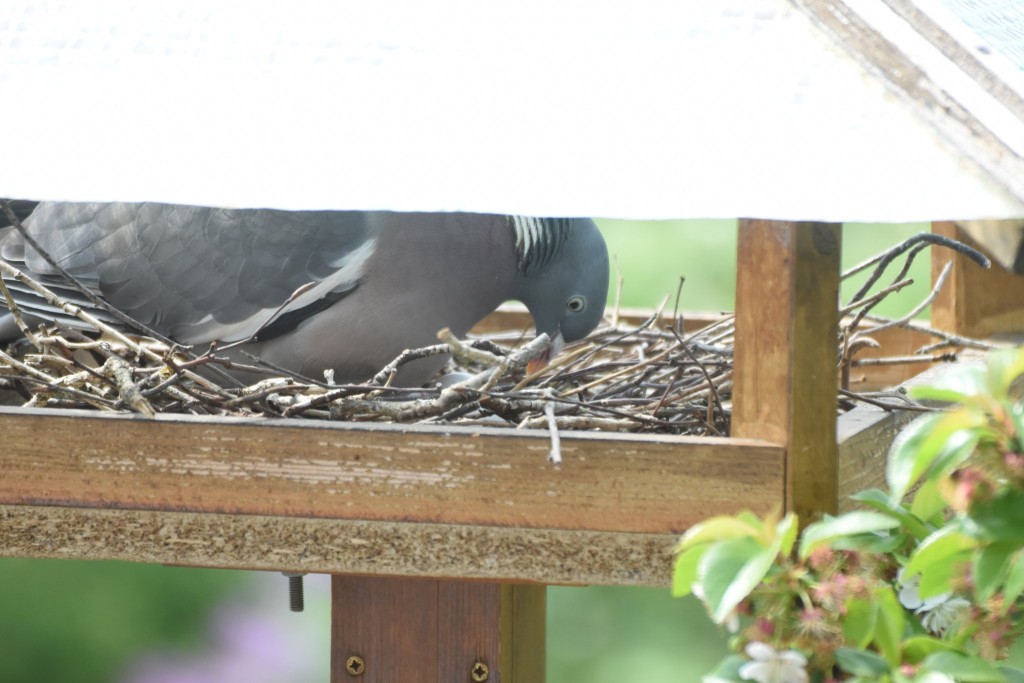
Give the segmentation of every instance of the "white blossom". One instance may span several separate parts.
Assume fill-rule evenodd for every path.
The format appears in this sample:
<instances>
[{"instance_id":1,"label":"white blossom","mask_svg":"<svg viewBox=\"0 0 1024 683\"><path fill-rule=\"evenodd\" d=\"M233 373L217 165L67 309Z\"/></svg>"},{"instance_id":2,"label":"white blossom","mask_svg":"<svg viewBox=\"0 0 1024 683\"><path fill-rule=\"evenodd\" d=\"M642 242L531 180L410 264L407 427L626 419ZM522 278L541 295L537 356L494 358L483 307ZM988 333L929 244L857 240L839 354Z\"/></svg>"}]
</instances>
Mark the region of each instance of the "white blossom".
<instances>
[{"instance_id":1,"label":"white blossom","mask_svg":"<svg viewBox=\"0 0 1024 683\"><path fill-rule=\"evenodd\" d=\"M922 609L916 610L915 614L922 614L922 624L926 630L936 635L943 636L965 609L970 606L970 602L962 598L950 598L926 611Z\"/></svg>"},{"instance_id":2,"label":"white blossom","mask_svg":"<svg viewBox=\"0 0 1024 683\"><path fill-rule=\"evenodd\" d=\"M916 611L921 610L928 612L949 599L949 594L943 594L922 599L919 590L921 576L917 573L909 579L905 579L903 568L897 574L897 581L901 586L898 595L900 603L908 609Z\"/></svg>"},{"instance_id":3,"label":"white blossom","mask_svg":"<svg viewBox=\"0 0 1024 683\"><path fill-rule=\"evenodd\" d=\"M914 678L914 683L956 683L955 679L944 673L928 671L921 674Z\"/></svg>"},{"instance_id":4,"label":"white blossom","mask_svg":"<svg viewBox=\"0 0 1024 683\"><path fill-rule=\"evenodd\" d=\"M808 683L809 677L806 669L807 661L805 656L794 650L779 652L767 644L755 641L746 645L745 652L752 659L739 667L739 674L742 679L755 681L759 683Z\"/></svg>"},{"instance_id":5,"label":"white blossom","mask_svg":"<svg viewBox=\"0 0 1024 683\"><path fill-rule=\"evenodd\" d=\"M933 634L941 636L947 631L965 608L969 607L970 603L966 600L946 593L922 599L919 592L920 574L916 574L908 580L904 579L903 571L901 569L896 579L902 585L898 595L900 603L908 609L913 610L915 614L921 617L924 628Z\"/></svg>"}]
</instances>

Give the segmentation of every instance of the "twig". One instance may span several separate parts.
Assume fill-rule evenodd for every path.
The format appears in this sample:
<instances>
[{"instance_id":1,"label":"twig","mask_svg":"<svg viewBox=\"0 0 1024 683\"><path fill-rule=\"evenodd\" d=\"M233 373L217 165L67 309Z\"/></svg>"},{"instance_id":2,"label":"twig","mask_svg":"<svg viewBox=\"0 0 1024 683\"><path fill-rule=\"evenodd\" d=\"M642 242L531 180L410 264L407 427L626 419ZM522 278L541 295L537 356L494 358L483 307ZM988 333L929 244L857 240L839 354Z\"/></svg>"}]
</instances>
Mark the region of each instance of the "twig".
<instances>
[{"instance_id":1,"label":"twig","mask_svg":"<svg viewBox=\"0 0 1024 683\"><path fill-rule=\"evenodd\" d=\"M560 439L554 409L554 403L548 402L545 406L544 410L550 435L551 444L548 456L548 461L558 466L562 464L562 456L560 446Z\"/></svg>"}]
</instances>

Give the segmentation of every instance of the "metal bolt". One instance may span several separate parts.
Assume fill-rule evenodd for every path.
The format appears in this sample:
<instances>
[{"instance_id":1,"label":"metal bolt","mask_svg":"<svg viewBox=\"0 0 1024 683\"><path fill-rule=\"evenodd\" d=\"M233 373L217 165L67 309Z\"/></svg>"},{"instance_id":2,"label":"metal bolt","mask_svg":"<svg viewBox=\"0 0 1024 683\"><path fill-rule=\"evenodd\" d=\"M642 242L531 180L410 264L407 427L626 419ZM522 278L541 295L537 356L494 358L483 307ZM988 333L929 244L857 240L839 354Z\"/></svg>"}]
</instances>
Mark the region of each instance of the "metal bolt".
<instances>
[{"instance_id":1,"label":"metal bolt","mask_svg":"<svg viewBox=\"0 0 1024 683\"><path fill-rule=\"evenodd\" d=\"M349 674L354 677L361 676L365 671L365 662L361 656L353 655L346 659L346 669Z\"/></svg>"},{"instance_id":2,"label":"metal bolt","mask_svg":"<svg viewBox=\"0 0 1024 683\"><path fill-rule=\"evenodd\" d=\"M489 668L483 661L477 661L473 666L470 673L471 673L471 679L477 683L482 683L488 680L489 676Z\"/></svg>"},{"instance_id":3,"label":"metal bolt","mask_svg":"<svg viewBox=\"0 0 1024 683\"><path fill-rule=\"evenodd\" d=\"M303 581L304 573L282 572L283 575L288 578L289 586L289 600L291 612L302 612L304 609L304 585Z\"/></svg>"}]
</instances>

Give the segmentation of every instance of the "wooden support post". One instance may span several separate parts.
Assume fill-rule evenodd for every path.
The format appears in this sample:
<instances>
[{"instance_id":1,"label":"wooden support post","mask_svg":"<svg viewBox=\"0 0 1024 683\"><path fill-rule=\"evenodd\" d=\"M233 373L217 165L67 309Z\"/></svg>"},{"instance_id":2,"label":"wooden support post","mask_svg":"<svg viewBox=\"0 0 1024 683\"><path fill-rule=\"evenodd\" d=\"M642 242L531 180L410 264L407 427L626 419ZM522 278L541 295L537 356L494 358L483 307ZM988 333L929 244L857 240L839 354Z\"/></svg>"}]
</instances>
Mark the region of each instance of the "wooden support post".
<instances>
[{"instance_id":1,"label":"wooden support post","mask_svg":"<svg viewBox=\"0 0 1024 683\"><path fill-rule=\"evenodd\" d=\"M946 249L932 248L932 267L933 279L938 276L945 264L952 261L953 265L947 282L932 304L932 324L943 330L968 337L985 338L999 333L1024 331L1024 277L1014 274L996 263L987 271L969 259ZM933 232L985 250L972 240L962 228L951 222L937 222L933 224Z\"/></svg>"},{"instance_id":2,"label":"wooden support post","mask_svg":"<svg viewBox=\"0 0 1024 683\"><path fill-rule=\"evenodd\" d=\"M838 470L836 436L838 300L841 226L834 224L741 220L739 229L732 436L770 440L786 447L786 506L806 524L822 514L838 512Z\"/></svg>"},{"instance_id":3,"label":"wooden support post","mask_svg":"<svg viewBox=\"0 0 1024 683\"><path fill-rule=\"evenodd\" d=\"M373 577L334 576L332 582L332 683L396 683L415 680L427 683L464 683L488 681L506 683L543 682L545 675L545 587L540 585L488 583L444 580Z\"/></svg>"}]
</instances>

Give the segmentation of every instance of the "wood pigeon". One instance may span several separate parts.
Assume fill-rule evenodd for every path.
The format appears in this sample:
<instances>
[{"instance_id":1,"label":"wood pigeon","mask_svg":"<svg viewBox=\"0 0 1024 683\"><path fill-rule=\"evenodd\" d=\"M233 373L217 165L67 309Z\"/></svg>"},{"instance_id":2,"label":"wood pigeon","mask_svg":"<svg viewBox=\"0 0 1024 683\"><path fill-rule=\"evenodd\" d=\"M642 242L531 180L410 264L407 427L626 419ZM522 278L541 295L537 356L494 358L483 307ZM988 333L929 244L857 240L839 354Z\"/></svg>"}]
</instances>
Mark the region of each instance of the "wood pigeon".
<instances>
[{"instance_id":1,"label":"wood pigeon","mask_svg":"<svg viewBox=\"0 0 1024 683\"><path fill-rule=\"evenodd\" d=\"M153 203L60 203L16 204L28 233L53 259L116 308L177 342L198 345L256 338L240 347L266 361L315 379L330 368L337 383L366 380L405 349L435 344L438 330L447 326L460 337L505 300L516 299L527 305L539 333L548 333L555 345L584 338L602 320L610 273L605 242L592 220L453 213L418 213L225 209ZM0 229L0 257L106 320L114 321L72 288L13 228ZM6 282L26 314L83 327L81 322L51 308L13 280ZM403 368L395 383L420 386L442 367L444 357L418 360ZM0 341L21 336L8 312L0 316Z\"/></svg>"}]
</instances>

